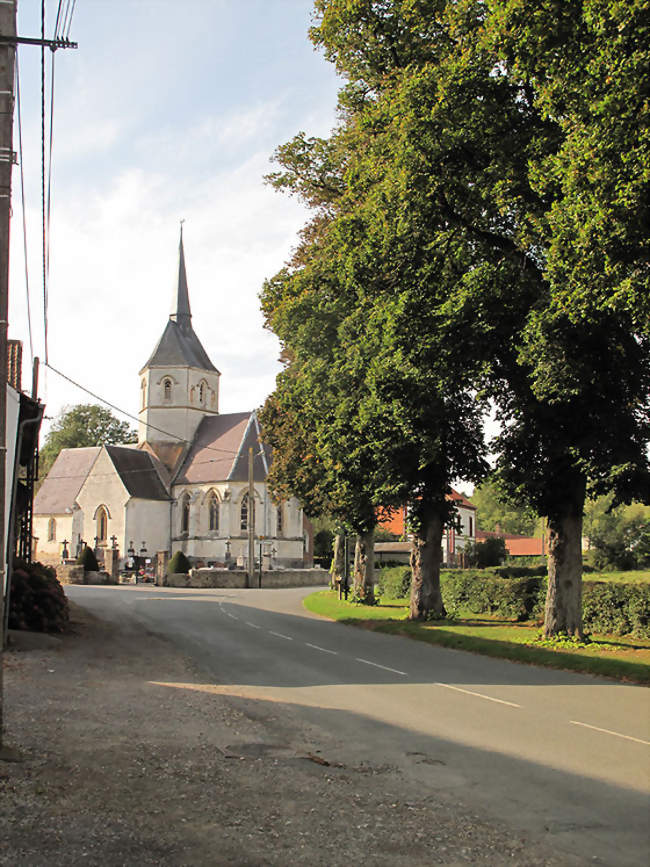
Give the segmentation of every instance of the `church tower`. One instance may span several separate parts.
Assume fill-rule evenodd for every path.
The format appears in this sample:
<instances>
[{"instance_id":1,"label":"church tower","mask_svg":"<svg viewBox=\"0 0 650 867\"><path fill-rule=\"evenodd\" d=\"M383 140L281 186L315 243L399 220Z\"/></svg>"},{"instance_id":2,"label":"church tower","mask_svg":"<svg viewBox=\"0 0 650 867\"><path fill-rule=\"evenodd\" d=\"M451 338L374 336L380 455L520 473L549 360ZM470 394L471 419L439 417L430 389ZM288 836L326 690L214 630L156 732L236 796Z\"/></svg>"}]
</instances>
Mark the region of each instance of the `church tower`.
<instances>
[{"instance_id":1,"label":"church tower","mask_svg":"<svg viewBox=\"0 0 650 867\"><path fill-rule=\"evenodd\" d=\"M182 228L181 224L178 281L170 315L162 335L149 359L140 372L139 445L147 443L157 452L176 451L192 440L202 418L218 415L219 387L220 372L214 367L192 327L184 253Z\"/></svg>"}]
</instances>

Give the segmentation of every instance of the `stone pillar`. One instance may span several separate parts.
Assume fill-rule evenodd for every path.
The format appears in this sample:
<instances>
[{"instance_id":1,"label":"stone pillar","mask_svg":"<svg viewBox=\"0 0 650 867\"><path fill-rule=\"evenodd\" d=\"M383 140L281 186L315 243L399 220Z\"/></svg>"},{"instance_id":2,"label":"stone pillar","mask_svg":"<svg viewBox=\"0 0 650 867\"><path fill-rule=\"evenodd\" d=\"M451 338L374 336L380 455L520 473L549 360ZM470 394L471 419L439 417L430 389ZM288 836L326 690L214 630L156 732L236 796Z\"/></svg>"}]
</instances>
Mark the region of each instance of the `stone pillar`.
<instances>
[{"instance_id":1,"label":"stone pillar","mask_svg":"<svg viewBox=\"0 0 650 867\"><path fill-rule=\"evenodd\" d=\"M166 578L167 566L169 559L169 554L167 550L157 552L156 559L156 567L155 571L156 583L159 586L166 586Z\"/></svg>"},{"instance_id":2,"label":"stone pillar","mask_svg":"<svg viewBox=\"0 0 650 867\"><path fill-rule=\"evenodd\" d=\"M106 548L104 551L104 570L108 573L110 582L117 584L119 577L119 569L120 553L118 549Z\"/></svg>"}]
</instances>

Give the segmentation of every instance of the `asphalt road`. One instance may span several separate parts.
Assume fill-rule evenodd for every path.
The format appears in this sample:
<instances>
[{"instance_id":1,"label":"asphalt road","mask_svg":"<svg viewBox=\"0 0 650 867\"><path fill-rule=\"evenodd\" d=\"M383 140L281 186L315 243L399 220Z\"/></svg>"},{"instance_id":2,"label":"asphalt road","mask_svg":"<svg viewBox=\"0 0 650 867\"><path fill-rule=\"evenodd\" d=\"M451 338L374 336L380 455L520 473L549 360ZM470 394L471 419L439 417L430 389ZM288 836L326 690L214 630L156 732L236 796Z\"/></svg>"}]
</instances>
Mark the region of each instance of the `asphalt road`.
<instances>
[{"instance_id":1,"label":"asphalt road","mask_svg":"<svg viewBox=\"0 0 650 867\"><path fill-rule=\"evenodd\" d=\"M543 669L432 646L336 624L310 615L301 605L309 590L179 590L164 587L70 587L65 592L95 615L164 636L191 658L198 674L194 684L166 684L169 688L205 690L259 701L260 715L284 712L292 718L297 743L317 749L330 761L377 761L398 768L428 790L450 791L465 805L545 841L556 850L606 865L647 865L650 853L650 693L647 689L588 676Z\"/></svg>"}]
</instances>

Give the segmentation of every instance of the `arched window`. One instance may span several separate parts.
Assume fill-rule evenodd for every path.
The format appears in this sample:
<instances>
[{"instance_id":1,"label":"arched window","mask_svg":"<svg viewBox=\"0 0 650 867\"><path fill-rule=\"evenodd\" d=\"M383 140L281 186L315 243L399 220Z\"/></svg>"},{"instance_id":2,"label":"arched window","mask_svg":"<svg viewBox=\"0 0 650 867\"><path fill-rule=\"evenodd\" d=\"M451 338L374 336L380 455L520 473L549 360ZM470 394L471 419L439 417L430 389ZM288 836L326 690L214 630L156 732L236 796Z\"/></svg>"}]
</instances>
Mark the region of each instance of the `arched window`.
<instances>
[{"instance_id":1,"label":"arched window","mask_svg":"<svg viewBox=\"0 0 650 867\"><path fill-rule=\"evenodd\" d=\"M206 397L206 384L203 380L199 385L199 403L201 406L205 405Z\"/></svg>"},{"instance_id":2,"label":"arched window","mask_svg":"<svg viewBox=\"0 0 650 867\"><path fill-rule=\"evenodd\" d=\"M276 511L276 519L277 535L278 537L283 535L284 527L284 521L283 504L278 504Z\"/></svg>"},{"instance_id":3,"label":"arched window","mask_svg":"<svg viewBox=\"0 0 650 867\"><path fill-rule=\"evenodd\" d=\"M247 492L242 499L240 513L240 528L242 532L248 532L249 510L249 498Z\"/></svg>"},{"instance_id":4,"label":"arched window","mask_svg":"<svg viewBox=\"0 0 650 867\"><path fill-rule=\"evenodd\" d=\"M172 383L170 379L166 378L163 382L163 396L165 401L171 400L172 394Z\"/></svg>"},{"instance_id":5,"label":"arched window","mask_svg":"<svg viewBox=\"0 0 650 867\"><path fill-rule=\"evenodd\" d=\"M53 518L51 518L48 523L48 541L56 541L56 520Z\"/></svg>"},{"instance_id":6,"label":"arched window","mask_svg":"<svg viewBox=\"0 0 650 867\"><path fill-rule=\"evenodd\" d=\"M146 380L143 378L141 382L141 408L144 409L146 405Z\"/></svg>"},{"instance_id":7,"label":"arched window","mask_svg":"<svg viewBox=\"0 0 650 867\"><path fill-rule=\"evenodd\" d=\"M185 494L181 500L181 533L189 533L190 513L190 498L188 494Z\"/></svg>"},{"instance_id":8,"label":"arched window","mask_svg":"<svg viewBox=\"0 0 650 867\"><path fill-rule=\"evenodd\" d=\"M213 492L210 496L208 501L209 515L209 531L219 531L219 501L216 494Z\"/></svg>"},{"instance_id":9,"label":"arched window","mask_svg":"<svg viewBox=\"0 0 650 867\"><path fill-rule=\"evenodd\" d=\"M106 542L108 531L108 516L106 508L104 506L100 506L96 514L96 532L98 544Z\"/></svg>"}]
</instances>

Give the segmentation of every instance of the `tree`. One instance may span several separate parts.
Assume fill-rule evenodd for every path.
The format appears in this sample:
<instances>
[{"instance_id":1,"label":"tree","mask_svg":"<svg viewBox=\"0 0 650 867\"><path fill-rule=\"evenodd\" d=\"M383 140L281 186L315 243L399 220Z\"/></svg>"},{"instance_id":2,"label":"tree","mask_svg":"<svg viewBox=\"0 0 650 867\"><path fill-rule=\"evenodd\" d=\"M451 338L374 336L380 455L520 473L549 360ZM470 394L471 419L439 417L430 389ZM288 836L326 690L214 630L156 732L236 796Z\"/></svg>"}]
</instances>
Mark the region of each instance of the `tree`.
<instances>
[{"instance_id":1,"label":"tree","mask_svg":"<svg viewBox=\"0 0 650 867\"><path fill-rule=\"evenodd\" d=\"M585 531L594 565L600 569L628 569L647 568L650 564L650 507L637 503L613 507L613 498L610 494L591 501L587 505L585 515Z\"/></svg>"},{"instance_id":2,"label":"tree","mask_svg":"<svg viewBox=\"0 0 650 867\"><path fill-rule=\"evenodd\" d=\"M120 422L110 410L96 404L82 404L65 408L54 421L46 437L44 446L40 449L39 462L39 477L44 478L62 449L137 442L137 433L129 427L128 422Z\"/></svg>"},{"instance_id":3,"label":"tree","mask_svg":"<svg viewBox=\"0 0 650 867\"><path fill-rule=\"evenodd\" d=\"M501 565L507 559L508 553L504 538L500 537L491 537L482 542L467 545L466 551L469 561L469 565L481 568L487 568Z\"/></svg>"},{"instance_id":4,"label":"tree","mask_svg":"<svg viewBox=\"0 0 650 867\"><path fill-rule=\"evenodd\" d=\"M533 536L536 531L540 520L529 506L511 502L499 487L495 479L489 478L476 486L470 500L477 508L477 528L484 531L497 531L506 533Z\"/></svg>"},{"instance_id":5,"label":"tree","mask_svg":"<svg viewBox=\"0 0 650 867\"><path fill-rule=\"evenodd\" d=\"M548 518L549 531L549 583L544 632L581 634L581 523L586 491L613 491L617 501L647 495L650 363L648 356L648 250L647 139L640 134L649 109L645 87L649 48L647 9L642 1L623 4L542 2L532 15L523 0L482 2L349 3L344 0L319 0L314 37L348 79L341 102L349 128L362 125L369 136L367 177L359 172L358 149L350 154L345 177L376 223L388 224L397 243L389 250L393 267L383 273L383 302L403 282L421 287L421 300L437 319L438 346L447 354L446 366L461 352L476 384L495 399L503 429L496 443L499 476L510 495Z\"/></svg>"}]
</instances>

